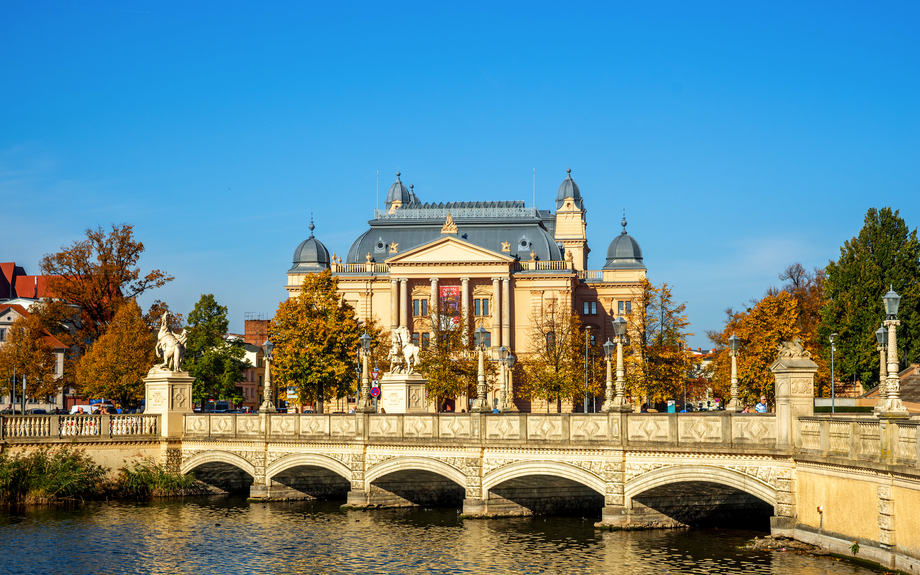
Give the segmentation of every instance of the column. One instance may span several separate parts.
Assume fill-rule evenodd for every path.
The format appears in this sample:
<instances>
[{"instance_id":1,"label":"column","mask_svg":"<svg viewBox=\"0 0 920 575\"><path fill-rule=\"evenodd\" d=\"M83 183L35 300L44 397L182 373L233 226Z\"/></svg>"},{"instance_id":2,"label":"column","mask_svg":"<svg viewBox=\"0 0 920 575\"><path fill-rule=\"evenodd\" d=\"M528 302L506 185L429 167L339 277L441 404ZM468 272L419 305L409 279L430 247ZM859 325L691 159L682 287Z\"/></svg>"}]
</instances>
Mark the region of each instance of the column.
<instances>
[{"instance_id":1,"label":"column","mask_svg":"<svg viewBox=\"0 0 920 575\"><path fill-rule=\"evenodd\" d=\"M390 311L390 326L391 330L395 330L399 325L399 280L394 278L390 279L390 298L391 302Z\"/></svg>"},{"instance_id":2,"label":"column","mask_svg":"<svg viewBox=\"0 0 920 575\"><path fill-rule=\"evenodd\" d=\"M491 314L491 332L492 336L491 343L493 347L499 347L503 345L502 339L501 320L501 305L500 284L501 278L492 277L493 289L492 305Z\"/></svg>"},{"instance_id":3,"label":"column","mask_svg":"<svg viewBox=\"0 0 920 575\"><path fill-rule=\"evenodd\" d=\"M439 301L440 301L438 285L438 278L434 277L430 278L431 288L431 297L429 305L429 311L432 327L431 329L433 338L436 332L437 333L434 327L435 323L439 321Z\"/></svg>"},{"instance_id":4,"label":"column","mask_svg":"<svg viewBox=\"0 0 920 575\"><path fill-rule=\"evenodd\" d=\"M460 279L462 284L461 295L461 310L462 324L464 327L463 338L463 342L466 343L468 339L468 333L470 332L471 326L469 320L470 316L469 312L470 306L469 282L470 278L464 277Z\"/></svg>"},{"instance_id":5,"label":"column","mask_svg":"<svg viewBox=\"0 0 920 575\"><path fill-rule=\"evenodd\" d=\"M510 350L512 348L511 331L511 313L510 290L510 278L503 278L502 283L502 314L501 318L502 328L502 344Z\"/></svg>"},{"instance_id":6,"label":"column","mask_svg":"<svg viewBox=\"0 0 920 575\"><path fill-rule=\"evenodd\" d=\"M400 285L399 308L400 325L409 328L409 310L411 307L411 302L409 301L408 286L408 278L399 278Z\"/></svg>"}]
</instances>

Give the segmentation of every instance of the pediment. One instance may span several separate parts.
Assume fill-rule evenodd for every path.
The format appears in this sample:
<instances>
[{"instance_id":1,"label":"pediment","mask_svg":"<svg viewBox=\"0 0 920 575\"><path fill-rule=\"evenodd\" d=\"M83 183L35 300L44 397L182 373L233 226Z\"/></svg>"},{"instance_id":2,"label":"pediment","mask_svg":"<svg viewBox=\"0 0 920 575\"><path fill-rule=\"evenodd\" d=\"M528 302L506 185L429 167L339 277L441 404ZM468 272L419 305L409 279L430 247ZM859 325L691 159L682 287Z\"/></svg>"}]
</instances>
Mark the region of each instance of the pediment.
<instances>
[{"instance_id":1,"label":"pediment","mask_svg":"<svg viewBox=\"0 0 920 575\"><path fill-rule=\"evenodd\" d=\"M476 263L507 264L513 262L513 258L485 249L465 241L452 237L444 237L387 259L386 263L390 265L397 264L432 263Z\"/></svg>"}]
</instances>

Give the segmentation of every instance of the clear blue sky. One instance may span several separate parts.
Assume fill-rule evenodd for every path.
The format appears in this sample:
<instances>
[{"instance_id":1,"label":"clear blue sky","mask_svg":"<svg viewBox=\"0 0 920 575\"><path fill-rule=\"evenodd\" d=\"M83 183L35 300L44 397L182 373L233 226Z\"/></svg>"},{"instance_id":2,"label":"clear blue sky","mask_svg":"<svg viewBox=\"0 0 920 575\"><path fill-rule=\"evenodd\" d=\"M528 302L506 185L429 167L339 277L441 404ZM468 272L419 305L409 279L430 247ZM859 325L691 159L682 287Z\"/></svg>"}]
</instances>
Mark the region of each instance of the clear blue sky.
<instances>
[{"instance_id":1,"label":"clear blue sky","mask_svg":"<svg viewBox=\"0 0 920 575\"><path fill-rule=\"evenodd\" d=\"M689 311L696 346L707 347L704 331L721 327L724 310L760 297L789 263L823 267L860 228L868 207L893 206L913 230L920 221L920 2L694 2L514 3L100 2L0 2L0 257L36 273L40 257L80 238L86 228L128 221L147 248L141 267L166 269L177 280L150 295L187 314L203 292L230 308L232 330L241 331L247 310L271 315L286 293L283 288L294 249L307 236L310 213L315 214L316 234L332 252L343 254L373 216L376 171L384 194L398 167L423 201L531 200L533 168L537 175L537 206L548 209L570 165L588 210L590 269L600 269L625 207L631 234L640 242L652 282L668 282Z\"/></svg>"}]
</instances>

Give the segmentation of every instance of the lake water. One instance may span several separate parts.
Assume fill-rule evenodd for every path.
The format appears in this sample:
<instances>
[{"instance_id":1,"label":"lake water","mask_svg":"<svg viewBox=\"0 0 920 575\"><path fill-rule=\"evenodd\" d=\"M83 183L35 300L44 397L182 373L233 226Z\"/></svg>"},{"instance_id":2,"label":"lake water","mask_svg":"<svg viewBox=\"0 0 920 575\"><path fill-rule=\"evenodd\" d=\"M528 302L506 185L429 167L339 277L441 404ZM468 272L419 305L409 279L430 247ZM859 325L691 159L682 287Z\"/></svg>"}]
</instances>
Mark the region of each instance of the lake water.
<instances>
[{"instance_id":1,"label":"lake water","mask_svg":"<svg viewBox=\"0 0 920 575\"><path fill-rule=\"evenodd\" d=\"M242 498L218 497L204 499L142 503L89 503L77 509L34 509L0 512L0 539L3 547L0 574L180 574L231 573L247 574L342 573L457 573L674 574L681 573L810 575L872 573L855 565L805 555L743 550L737 548L759 532L705 529L627 532L603 532L593 529L593 519L547 517L485 520L460 520L455 509L340 511L337 502L248 503Z\"/></svg>"}]
</instances>

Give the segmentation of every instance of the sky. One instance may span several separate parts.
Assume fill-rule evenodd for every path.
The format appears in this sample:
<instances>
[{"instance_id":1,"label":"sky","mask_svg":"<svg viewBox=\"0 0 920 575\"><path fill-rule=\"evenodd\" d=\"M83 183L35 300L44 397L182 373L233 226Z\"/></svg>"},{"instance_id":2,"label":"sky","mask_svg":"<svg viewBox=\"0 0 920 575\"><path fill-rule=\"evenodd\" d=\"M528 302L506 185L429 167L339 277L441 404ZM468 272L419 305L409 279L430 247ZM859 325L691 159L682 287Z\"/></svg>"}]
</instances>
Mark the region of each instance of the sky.
<instances>
[{"instance_id":1,"label":"sky","mask_svg":"<svg viewBox=\"0 0 920 575\"><path fill-rule=\"evenodd\" d=\"M650 281L671 286L677 301L686 302L694 347L708 347L705 331L722 329L725 308L742 308L780 282L777 275L791 263L823 268L860 229L868 208L891 206L913 230L920 221L920 2L568 2L564 3L200 2L19 2L0 0L0 261L14 261L34 275L41 257L83 238L85 229L129 222L146 249L139 267L166 270L176 280L142 297L142 306L159 298L186 315L204 293L229 307L230 330L241 333L247 311L271 317L285 294L286 273L313 216L316 235L331 252L343 255L372 219L378 191L384 196L398 169L423 202L521 200L531 204L536 171L536 207L549 210L569 166L588 210L589 269L601 269L625 208L629 232L641 246Z\"/></svg>"}]
</instances>

